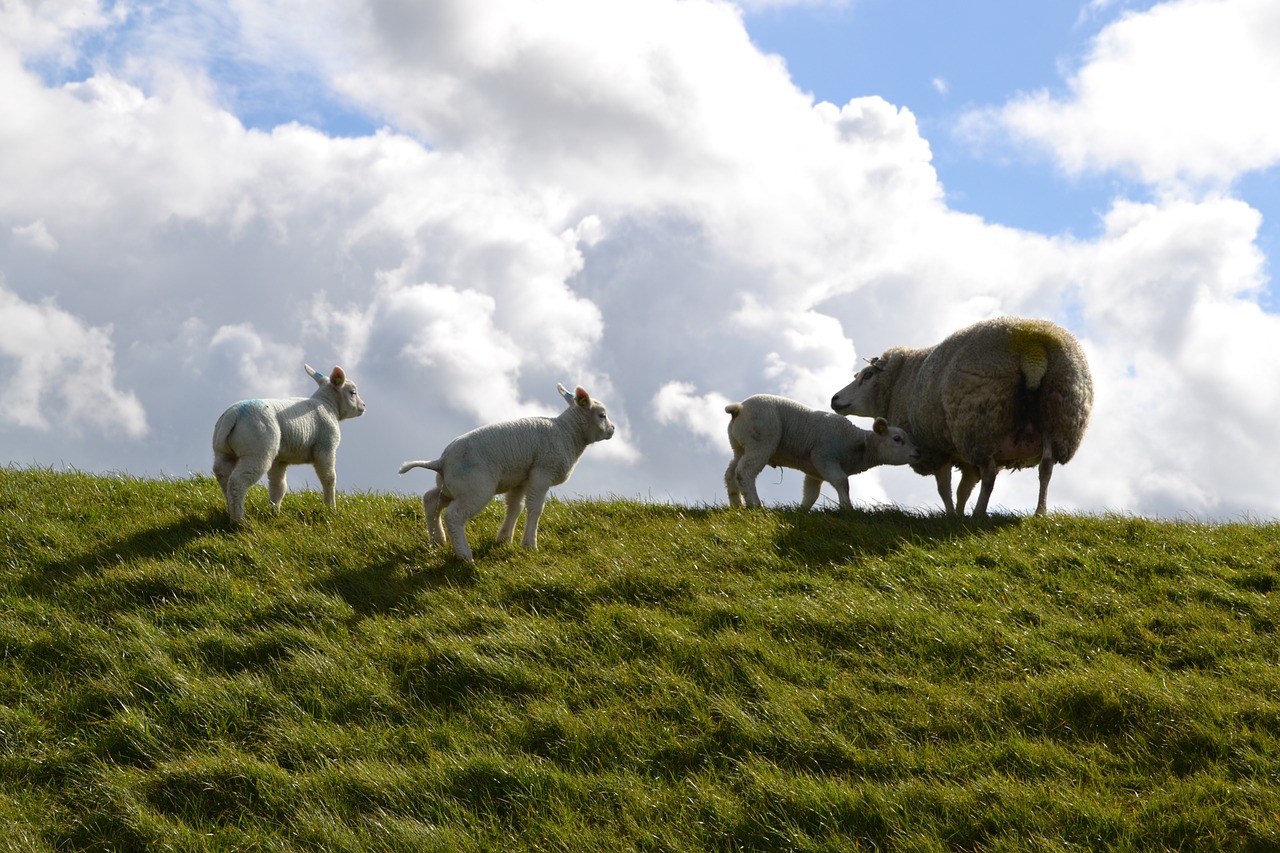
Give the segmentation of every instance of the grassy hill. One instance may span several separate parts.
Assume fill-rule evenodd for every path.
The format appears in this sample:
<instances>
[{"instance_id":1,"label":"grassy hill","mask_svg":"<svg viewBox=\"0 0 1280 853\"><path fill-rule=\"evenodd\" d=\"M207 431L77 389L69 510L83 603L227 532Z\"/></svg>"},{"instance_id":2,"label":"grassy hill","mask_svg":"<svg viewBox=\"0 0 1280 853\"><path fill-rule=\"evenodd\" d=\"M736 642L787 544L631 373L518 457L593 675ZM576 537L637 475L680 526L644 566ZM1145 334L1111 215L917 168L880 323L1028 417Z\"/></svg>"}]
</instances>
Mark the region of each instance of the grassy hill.
<instances>
[{"instance_id":1,"label":"grassy hill","mask_svg":"<svg viewBox=\"0 0 1280 853\"><path fill-rule=\"evenodd\" d=\"M347 493L331 514L314 493L291 494L277 516L255 488L245 530L229 530L216 484L209 478L160 481L0 468L0 850L875 850L1275 850L1280 844L1280 526L1159 522L1128 517L996 517L981 524L879 509L846 514L671 507L627 501L551 502L543 518L541 552L491 545L500 516L496 504L474 523L475 569L427 546L417 500Z\"/></svg>"}]
</instances>

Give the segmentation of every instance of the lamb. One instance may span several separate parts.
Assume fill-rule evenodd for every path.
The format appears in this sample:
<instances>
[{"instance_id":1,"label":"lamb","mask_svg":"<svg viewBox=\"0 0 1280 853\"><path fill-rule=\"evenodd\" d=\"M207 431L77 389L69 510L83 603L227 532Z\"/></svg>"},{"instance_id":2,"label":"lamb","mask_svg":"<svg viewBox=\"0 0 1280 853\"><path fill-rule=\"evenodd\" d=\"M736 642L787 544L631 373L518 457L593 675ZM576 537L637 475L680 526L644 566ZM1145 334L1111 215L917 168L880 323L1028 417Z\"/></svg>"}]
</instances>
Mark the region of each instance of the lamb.
<instances>
[{"instance_id":1,"label":"lamb","mask_svg":"<svg viewBox=\"0 0 1280 853\"><path fill-rule=\"evenodd\" d=\"M923 455L912 467L918 474L933 475L948 514L961 514L975 483L983 484L972 514L985 517L998 470L1039 465L1039 497L1035 514L1047 514L1047 491L1054 465L1068 463L1077 451L1087 427L1093 399L1093 383L1085 355L1077 340L1066 329L1049 321L1000 316L957 331L933 347L917 349L894 347L874 359L831 399L835 413L885 417L906 427ZM954 505L950 494L952 465L962 470Z\"/></svg>"},{"instance_id":2,"label":"lamb","mask_svg":"<svg viewBox=\"0 0 1280 853\"><path fill-rule=\"evenodd\" d=\"M559 384L556 388L569 405L557 418L529 417L482 426L450 441L440 458L428 461L406 461L399 469L400 474L418 466L436 471L436 486L422 496L426 523L431 543L440 544L445 540L440 518L443 511L448 538L458 559L473 563L473 554L465 535L465 523L479 513L496 493L505 495L506 515L496 539L503 545L511 542L518 517L527 503L527 515L522 540L523 547L536 550L538 524L549 488L567 481L587 445L613 436L615 429L602 403L592 399L580 385L572 394Z\"/></svg>"},{"instance_id":3,"label":"lamb","mask_svg":"<svg viewBox=\"0 0 1280 853\"><path fill-rule=\"evenodd\" d=\"M813 409L781 396L758 394L724 407L731 416L727 432L734 456L724 474L730 505L742 507L744 494L747 506L762 506L754 483L766 464L797 469L805 473L801 509L808 510L816 503L823 480L829 483L837 490L841 509L852 509L847 478L877 465L898 465L915 461L920 456L909 435L902 429L890 426L885 418L877 418L871 431L858 428L845 417Z\"/></svg>"},{"instance_id":4,"label":"lamb","mask_svg":"<svg viewBox=\"0 0 1280 853\"><path fill-rule=\"evenodd\" d=\"M287 490L286 469L288 465L311 463L322 485L325 504L331 509L336 507L336 452L340 439L339 421L365 414L366 407L354 383L347 380L342 368L335 366L329 377L304 364L304 368L320 387L309 397L243 400L233 405L218 418L213 435L214 473L222 489L232 524L244 522L246 493L265 473L268 478L270 502L277 511Z\"/></svg>"}]
</instances>

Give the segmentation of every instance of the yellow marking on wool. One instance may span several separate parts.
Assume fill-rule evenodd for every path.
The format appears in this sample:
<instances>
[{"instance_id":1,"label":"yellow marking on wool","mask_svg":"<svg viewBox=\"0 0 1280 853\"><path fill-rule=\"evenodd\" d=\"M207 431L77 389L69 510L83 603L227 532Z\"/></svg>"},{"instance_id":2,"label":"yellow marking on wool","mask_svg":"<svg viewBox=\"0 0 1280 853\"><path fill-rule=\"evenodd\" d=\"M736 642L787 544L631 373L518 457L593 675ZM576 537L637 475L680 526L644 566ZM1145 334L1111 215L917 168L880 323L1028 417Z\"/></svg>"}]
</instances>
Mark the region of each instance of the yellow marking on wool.
<instances>
[{"instance_id":1,"label":"yellow marking on wool","mask_svg":"<svg viewBox=\"0 0 1280 853\"><path fill-rule=\"evenodd\" d=\"M1009 344L1011 350L1020 356L1022 372L1026 380L1027 388L1033 391L1038 388L1048 368L1048 351L1062 346L1051 326L1033 321L1028 321L1017 325L1012 329Z\"/></svg>"}]
</instances>

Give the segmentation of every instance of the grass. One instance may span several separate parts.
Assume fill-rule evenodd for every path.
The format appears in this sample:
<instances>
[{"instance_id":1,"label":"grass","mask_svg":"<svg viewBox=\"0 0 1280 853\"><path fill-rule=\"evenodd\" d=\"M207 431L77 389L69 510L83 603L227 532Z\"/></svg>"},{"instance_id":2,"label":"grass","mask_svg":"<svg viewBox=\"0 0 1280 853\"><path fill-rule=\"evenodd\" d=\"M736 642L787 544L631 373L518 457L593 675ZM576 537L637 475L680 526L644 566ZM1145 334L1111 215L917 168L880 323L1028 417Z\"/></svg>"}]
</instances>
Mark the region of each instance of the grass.
<instances>
[{"instance_id":1,"label":"grass","mask_svg":"<svg viewBox=\"0 0 1280 853\"><path fill-rule=\"evenodd\" d=\"M887 509L811 513L678 507L619 500L551 503L543 518L540 552L491 544L501 516L496 503L473 523L474 569L427 545L417 500L377 494L345 494L334 514L313 493L291 494L278 515L254 489L245 529L231 530L212 479L150 480L0 468L0 850L438 851L473 850L1272 850L1280 846L1280 525L1156 521L1122 516L995 517L980 524Z\"/></svg>"}]
</instances>

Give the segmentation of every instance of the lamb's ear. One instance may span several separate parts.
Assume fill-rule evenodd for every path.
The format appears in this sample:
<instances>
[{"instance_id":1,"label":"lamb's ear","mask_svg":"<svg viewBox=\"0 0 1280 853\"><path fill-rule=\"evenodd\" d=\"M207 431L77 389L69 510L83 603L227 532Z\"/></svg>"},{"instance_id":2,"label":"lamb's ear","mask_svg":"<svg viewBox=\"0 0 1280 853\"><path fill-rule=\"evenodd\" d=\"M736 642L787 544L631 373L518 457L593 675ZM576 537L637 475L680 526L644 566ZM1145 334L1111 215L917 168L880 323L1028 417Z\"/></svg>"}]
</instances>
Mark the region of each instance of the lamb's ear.
<instances>
[{"instance_id":1,"label":"lamb's ear","mask_svg":"<svg viewBox=\"0 0 1280 853\"><path fill-rule=\"evenodd\" d=\"M557 383L557 390L569 405L573 405L575 402L574 395L569 392L561 383Z\"/></svg>"},{"instance_id":2,"label":"lamb's ear","mask_svg":"<svg viewBox=\"0 0 1280 853\"><path fill-rule=\"evenodd\" d=\"M314 369L309 365L304 363L304 368L309 375L316 381L318 385L322 386L330 380L322 373Z\"/></svg>"},{"instance_id":3,"label":"lamb's ear","mask_svg":"<svg viewBox=\"0 0 1280 853\"><path fill-rule=\"evenodd\" d=\"M873 423L873 431L877 434L883 435L887 430L889 426L887 420L883 417L877 417Z\"/></svg>"},{"instance_id":4,"label":"lamb's ear","mask_svg":"<svg viewBox=\"0 0 1280 853\"><path fill-rule=\"evenodd\" d=\"M580 406L584 408L589 408L591 405L591 399L587 391L582 386L577 386L575 390L574 397L575 402Z\"/></svg>"},{"instance_id":5,"label":"lamb's ear","mask_svg":"<svg viewBox=\"0 0 1280 853\"><path fill-rule=\"evenodd\" d=\"M335 366L329 378L329 382L336 387L340 387L344 383L346 378L343 370L339 367Z\"/></svg>"}]
</instances>

